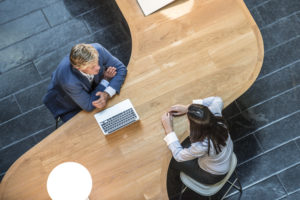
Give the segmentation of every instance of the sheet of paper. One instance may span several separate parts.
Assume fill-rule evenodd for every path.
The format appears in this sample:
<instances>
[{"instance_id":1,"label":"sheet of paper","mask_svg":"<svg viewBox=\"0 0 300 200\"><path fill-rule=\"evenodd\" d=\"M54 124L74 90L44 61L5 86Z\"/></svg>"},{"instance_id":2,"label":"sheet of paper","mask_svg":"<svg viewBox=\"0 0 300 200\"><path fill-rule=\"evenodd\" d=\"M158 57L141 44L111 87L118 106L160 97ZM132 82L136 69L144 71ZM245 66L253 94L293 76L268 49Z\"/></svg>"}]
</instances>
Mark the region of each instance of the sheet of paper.
<instances>
[{"instance_id":1,"label":"sheet of paper","mask_svg":"<svg viewBox=\"0 0 300 200\"><path fill-rule=\"evenodd\" d=\"M172 2L176 1L174 0L137 0L145 16L146 16L152 13L169 4Z\"/></svg>"}]
</instances>

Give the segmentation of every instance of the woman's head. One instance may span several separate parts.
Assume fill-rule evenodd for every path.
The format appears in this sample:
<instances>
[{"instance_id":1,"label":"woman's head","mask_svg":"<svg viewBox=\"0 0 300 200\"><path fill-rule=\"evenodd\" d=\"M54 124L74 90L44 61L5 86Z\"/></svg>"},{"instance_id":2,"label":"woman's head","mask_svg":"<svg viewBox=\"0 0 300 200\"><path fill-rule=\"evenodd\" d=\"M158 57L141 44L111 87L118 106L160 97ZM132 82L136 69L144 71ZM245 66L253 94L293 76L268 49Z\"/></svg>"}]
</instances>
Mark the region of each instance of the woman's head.
<instances>
[{"instance_id":1,"label":"woman's head","mask_svg":"<svg viewBox=\"0 0 300 200\"><path fill-rule=\"evenodd\" d=\"M202 141L204 141L204 139L208 139L208 141L212 141L212 142L217 153L221 152L221 147L219 146L225 146L228 135L228 131L225 124L225 120L221 117L217 117L212 114L210 110L206 106L198 104L192 104L188 107L188 111L187 114L190 124L190 139L192 143Z\"/></svg>"}]
</instances>

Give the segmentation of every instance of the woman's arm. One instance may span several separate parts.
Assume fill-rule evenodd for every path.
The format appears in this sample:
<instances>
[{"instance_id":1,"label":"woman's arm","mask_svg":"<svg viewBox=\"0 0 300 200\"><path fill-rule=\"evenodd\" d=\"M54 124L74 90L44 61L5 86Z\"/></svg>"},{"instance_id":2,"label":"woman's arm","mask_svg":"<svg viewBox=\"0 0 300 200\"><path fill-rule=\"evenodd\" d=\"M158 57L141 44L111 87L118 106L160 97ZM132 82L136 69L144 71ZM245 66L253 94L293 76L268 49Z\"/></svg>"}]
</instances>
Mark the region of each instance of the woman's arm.
<instances>
[{"instance_id":1,"label":"woman's arm","mask_svg":"<svg viewBox=\"0 0 300 200\"><path fill-rule=\"evenodd\" d=\"M172 116L170 113L166 113L162 115L162 122L165 132L166 135L164 139L172 153L175 160L179 162L191 160L199 157L205 154L206 151L204 149L202 150L201 146L197 145L191 145L191 147L187 148L183 148L180 143L174 131L173 130L173 125Z\"/></svg>"},{"instance_id":2,"label":"woman's arm","mask_svg":"<svg viewBox=\"0 0 300 200\"><path fill-rule=\"evenodd\" d=\"M168 112L175 116L177 116L185 114L188 112L188 106L190 105L182 105L178 104L173 106L169 109L169 110Z\"/></svg>"},{"instance_id":3,"label":"woman's arm","mask_svg":"<svg viewBox=\"0 0 300 200\"><path fill-rule=\"evenodd\" d=\"M211 112L216 115L222 115L223 103L223 102L221 98L216 96L217 97L208 97L204 99L193 100L193 103L196 104L200 104L208 107Z\"/></svg>"},{"instance_id":4,"label":"woman's arm","mask_svg":"<svg viewBox=\"0 0 300 200\"><path fill-rule=\"evenodd\" d=\"M175 133L176 132L172 132L168 134L164 139L166 142L173 155L174 159L178 162L181 162L195 159L200 157L204 155L207 151L207 149L205 149L205 147L200 146L200 143L194 144L193 144L188 148L183 148L180 143Z\"/></svg>"}]
</instances>

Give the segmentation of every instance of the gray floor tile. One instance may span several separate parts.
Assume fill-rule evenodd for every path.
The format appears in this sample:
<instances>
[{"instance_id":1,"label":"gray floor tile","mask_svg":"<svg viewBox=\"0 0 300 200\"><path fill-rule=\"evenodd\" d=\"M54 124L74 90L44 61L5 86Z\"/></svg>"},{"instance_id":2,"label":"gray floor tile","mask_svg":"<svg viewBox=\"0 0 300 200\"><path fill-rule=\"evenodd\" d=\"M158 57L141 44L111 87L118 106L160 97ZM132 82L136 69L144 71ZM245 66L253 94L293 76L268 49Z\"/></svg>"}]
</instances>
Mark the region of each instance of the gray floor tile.
<instances>
[{"instance_id":1,"label":"gray floor tile","mask_svg":"<svg viewBox=\"0 0 300 200\"><path fill-rule=\"evenodd\" d=\"M1 138L0 143L0 148L1 148L21 139L41 130L55 124L55 121L53 117L46 107L42 106L42 107L37 108L8 122L1 125L0 126L0 134Z\"/></svg>"},{"instance_id":2,"label":"gray floor tile","mask_svg":"<svg viewBox=\"0 0 300 200\"><path fill-rule=\"evenodd\" d=\"M300 150L296 146L295 142L293 141L291 142L271 151L243 164L237 168L238 175L240 179L241 183L243 187L247 186L263 179L286 168L287 168L296 163L300 162L300 156L299 158Z\"/></svg>"},{"instance_id":3,"label":"gray floor tile","mask_svg":"<svg viewBox=\"0 0 300 200\"><path fill-rule=\"evenodd\" d=\"M107 49L111 49L122 44L126 42L131 41L126 31L121 23L119 23L110 26L106 28L101 30L94 34L95 42L97 42L101 44ZM109 32L111 34L106 34ZM130 50L129 54L131 52Z\"/></svg>"},{"instance_id":4,"label":"gray floor tile","mask_svg":"<svg viewBox=\"0 0 300 200\"><path fill-rule=\"evenodd\" d=\"M80 15L88 11L98 7L101 5L106 3L107 2L112 1L110 0L84 0L86 1L78 0L64 0L64 5L68 11L69 11L71 15L75 17L76 16ZM109 9L108 7L107 9Z\"/></svg>"},{"instance_id":5,"label":"gray floor tile","mask_svg":"<svg viewBox=\"0 0 300 200\"><path fill-rule=\"evenodd\" d=\"M299 98L300 100L300 87L299 87L292 90L274 98L263 103L259 105L248 109L235 117L228 120L230 127L230 131L231 135L234 140L239 138L252 132L259 128L264 126L272 122L295 112L300 109Z\"/></svg>"},{"instance_id":6,"label":"gray floor tile","mask_svg":"<svg viewBox=\"0 0 300 200\"><path fill-rule=\"evenodd\" d=\"M247 5L248 9L251 9L259 5L264 3L265 2L269 0L244 0L245 4Z\"/></svg>"},{"instance_id":7,"label":"gray floor tile","mask_svg":"<svg viewBox=\"0 0 300 200\"><path fill-rule=\"evenodd\" d=\"M293 192L299 189L300 187L300 183L299 179L300 175L300 164L297 165L283 172L278 175L281 181L281 182L287 191L289 193Z\"/></svg>"},{"instance_id":8,"label":"gray floor tile","mask_svg":"<svg viewBox=\"0 0 300 200\"><path fill-rule=\"evenodd\" d=\"M66 8L63 1L59 1L43 9L43 11L49 22L51 26L55 26L56 25L64 22L72 17L72 16Z\"/></svg>"},{"instance_id":9,"label":"gray floor tile","mask_svg":"<svg viewBox=\"0 0 300 200\"><path fill-rule=\"evenodd\" d=\"M104 28L113 24L121 22L122 19L120 18L122 17L119 10L115 9L113 9L116 3L113 1L109 1L107 2L102 4L96 9L82 16L91 31L94 32L99 31L99 29Z\"/></svg>"},{"instance_id":10,"label":"gray floor tile","mask_svg":"<svg viewBox=\"0 0 300 200\"><path fill-rule=\"evenodd\" d=\"M36 144L36 143L33 137L30 137L26 139L11 146L10 146L7 148L0 150L0 173L6 172L11 165L23 154Z\"/></svg>"},{"instance_id":11,"label":"gray floor tile","mask_svg":"<svg viewBox=\"0 0 300 200\"><path fill-rule=\"evenodd\" d=\"M300 190L296 192L291 194L286 197L287 200L299 200L300 198Z\"/></svg>"},{"instance_id":12,"label":"gray floor tile","mask_svg":"<svg viewBox=\"0 0 300 200\"><path fill-rule=\"evenodd\" d=\"M2 180L5 174L1 174L0 177L0 184Z\"/></svg>"},{"instance_id":13,"label":"gray floor tile","mask_svg":"<svg viewBox=\"0 0 300 200\"><path fill-rule=\"evenodd\" d=\"M106 49L112 51L115 49L119 49L118 54L119 52L120 58L125 57L129 60L131 53L131 38L128 31L129 31L124 24L125 23L119 22L100 30L86 37L80 39L75 42L78 43L99 43L103 45ZM116 56L118 55L116 54L112 54Z\"/></svg>"},{"instance_id":14,"label":"gray floor tile","mask_svg":"<svg viewBox=\"0 0 300 200\"><path fill-rule=\"evenodd\" d=\"M67 44L71 41L75 40L88 34L88 31L80 20L75 19L68 22L60 25L34 36L20 42L14 45L4 49L0 51L0 58L3 62L0 63L0 68L1 72L2 72L29 61L43 55Z\"/></svg>"},{"instance_id":15,"label":"gray floor tile","mask_svg":"<svg viewBox=\"0 0 300 200\"><path fill-rule=\"evenodd\" d=\"M25 0L27 1L21 0L6 0L0 3L1 12L0 13L0 24L2 24L6 22L17 18L33 11L51 4L56 1L59 1L57 0L46 0L48 1L42 0Z\"/></svg>"},{"instance_id":16,"label":"gray floor tile","mask_svg":"<svg viewBox=\"0 0 300 200\"><path fill-rule=\"evenodd\" d=\"M222 110L222 114L225 119L228 119L235 115L238 115L236 114L240 113L240 111L238 107L237 106L236 102L234 101L225 108Z\"/></svg>"},{"instance_id":17,"label":"gray floor tile","mask_svg":"<svg viewBox=\"0 0 300 200\"><path fill-rule=\"evenodd\" d=\"M41 141L46 137L51 134L51 133L55 131L55 125L54 125L50 127L45 129L34 135L34 138L36 142L37 143Z\"/></svg>"},{"instance_id":18,"label":"gray floor tile","mask_svg":"<svg viewBox=\"0 0 300 200\"><path fill-rule=\"evenodd\" d=\"M261 30L262 36L263 36L264 46L265 51L267 51L277 45L292 38L297 36L299 34L298 31L300 28L300 24L296 15L292 15L292 16L279 20L275 23L269 26L268 26Z\"/></svg>"},{"instance_id":19,"label":"gray floor tile","mask_svg":"<svg viewBox=\"0 0 300 200\"><path fill-rule=\"evenodd\" d=\"M111 54L115 56L117 58L126 66L128 65L130 59L132 46L131 40L128 39L125 43L122 43L122 44L115 47L109 50Z\"/></svg>"},{"instance_id":20,"label":"gray floor tile","mask_svg":"<svg viewBox=\"0 0 300 200\"><path fill-rule=\"evenodd\" d=\"M297 138L299 139L295 140L299 149L300 149L300 138Z\"/></svg>"},{"instance_id":21,"label":"gray floor tile","mask_svg":"<svg viewBox=\"0 0 300 200\"><path fill-rule=\"evenodd\" d=\"M233 193L236 193L237 191L237 197L238 197L242 194L235 188L231 188L228 192L229 187L230 189L230 184L225 184L220 191L216 194L212 196L212 200L220 200L228 190L227 196L228 195L229 195ZM236 177L234 173L230 178L229 181L233 182ZM234 184L238 186L238 183ZM227 198L225 198L225 200L229 199Z\"/></svg>"},{"instance_id":22,"label":"gray floor tile","mask_svg":"<svg viewBox=\"0 0 300 200\"><path fill-rule=\"evenodd\" d=\"M18 102L23 113L24 112L25 112L39 106L43 104L42 99L45 94L46 94L48 86L50 82L50 80L46 80L32 87L17 93L15 95Z\"/></svg>"},{"instance_id":23,"label":"gray floor tile","mask_svg":"<svg viewBox=\"0 0 300 200\"><path fill-rule=\"evenodd\" d=\"M294 87L292 76L293 76L291 72L289 67L263 78L256 81L255 82L241 97L239 97L237 101L239 106L242 110L244 110L252 106L270 98L285 91Z\"/></svg>"},{"instance_id":24,"label":"gray floor tile","mask_svg":"<svg viewBox=\"0 0 300 200\"><path fill-rule=\"evenodd\" d=\"M238 163L242 163L248 160L261 153L262 153L262 150L257 141L254 135L250 135L248 136L235 142L234 143L234 151L237 157Z\"/></svg>"},{"instance_id":25,"label":"gray floor tile","mask_svg":"<svg viewBox=\"0 0 300 200\"><path fill-rule=\"evenodd\" d=\"M18 106L14 96L10 96L1 100L0 103L0 111L1 109L0 116L0 124L20 114L21 114L21 112Z\"/></svg>"},{"instance_id":26,"label":"gray floor tile","mask_svg":"<svg viewBox=\"0 0 300 200\"><path fill-rule=\"evenodd\" d=\"M49 26L41 11L37 11L23 17L2 25L0 25L0 49L7 46L19 41L32 35L40 32L48 28L49 28Z\"/></svg>"},{"instance_id":27,"label":"gray floor tile","mask_svg":"<svg viewBox=\"0 0 300 200\"><path fill-rule=\"evenodd\" d=\"M300 10L300 5L298 0L283 0L285 1L279 0L271 0L261 6L257 7L258 10L263 19L264 25L267 25L281 18L292 14Z\"/></svg>"},{"instance_id":28,"label":"gray floor tile","mask_svg":"<svg viewBox=\"0 0 300 200\"><path fill-rule=\"evenodd\" d=\"M35 60L34 59L34 63L41 76L44 78L46 78L50 77L52 73L57 67L63 58L69 54L72 47L77 42L73 41L72 42L68 44L61 48L57 49L54 51L40 57Z\"/></svg>"},{"instance_id":29,"label":"gray floor tile","mask_svg":"<svg viewBox=\"0 0 300 200\"><path fill-rule=\"evenodd\" d=\"M284 189L275 175L255 185L250 187L243 191L242 197L241 200L254 200L252 199L259 200L276 199L281 197L285 195L286 193ZM238 200L239 195L237 194L227 199L230 200Z\"/></svg>"},{"instance_id":30,"label":"gray floor tile","mask_svg":"<svg viewBox=\"0 0 300 200\"><path fill-rule=\"evenodd\" d=\"M300 13L299 11L296 15L298 19L299 23L300 21ZM300 30L297 30L298 34L300 34Z\"/></svg>"},{"instance_id":31,"label":"gray floor tile","mask_svg":"<svg viewBox=\"0 0 300 200\"><path fill-rule=\"evenodd\" d=\"M263 27L263 22L261 17L258 11L257 12L257 8L254 8L250 10L252 16L256 23L259 28Z\"/></svg>"},{"instance_id":32,"label":"gray floor tile","mask_svg":"<svg viewBox=\"0 0 300 200\"><path fill-rule=\"evenodd\" d=\"M251 117L251 114L246 111L245 111L240 114L232 118L227 120L229 127L231 137L234 141L254 131L259 128L259 126L255 120L255 118Z\"/></svg>"},{"instance_id":33,"label":"gray floor tile","mask_svg":"<svg viewBox=\"0 0 300 200\"><path fill-rule=\"evenodd\" d=\"M33 64L29 64L17 68L7 72L0 75L0 86L1 84L0 91L0 98L4 97L20 90L21 89L25 88L35 83L40 81L41 79L36 69Z\"/></svg>"},{"instance_id":34,"label":"gray floor tile","mask_svg":"<svg viewBox=\"0 0 300 200\"><path fill-rule=\"evenodd\" d=\"M300 125L299 120L300 122L300 112L286 118L267 127L258 131L255 135L259 141L265 151L275 147L280 145L298 136L299 136Z\"/></svg>"},{"instance_id":35,"label":"gray floor tile","mask_svg":"<svg viewBox=\"0 0 300 200\"><path fill-rule=\"evenodd\" d=\"M292 76L292 81L294 86L296 86L300 84L300 61L298 62L292 66L291 65L290 69Z\"/></svg>"},{"instance_id":36,"label":"gray floor tile","mask_svg":"<svg viewBox=\"0 0 300 200\"><path fill-rule=\"evenodd\" d=\"M300 46L300 37L298 37L286 43L280 45L275 48L274 48L267 52L265 52L264 62L260 73L259 76L260 77L274 71L279 69L280 68L292 63L300 59L299 57L300 53L300 48L295 48L299 46Z\"/></svg>"}]
</instances>

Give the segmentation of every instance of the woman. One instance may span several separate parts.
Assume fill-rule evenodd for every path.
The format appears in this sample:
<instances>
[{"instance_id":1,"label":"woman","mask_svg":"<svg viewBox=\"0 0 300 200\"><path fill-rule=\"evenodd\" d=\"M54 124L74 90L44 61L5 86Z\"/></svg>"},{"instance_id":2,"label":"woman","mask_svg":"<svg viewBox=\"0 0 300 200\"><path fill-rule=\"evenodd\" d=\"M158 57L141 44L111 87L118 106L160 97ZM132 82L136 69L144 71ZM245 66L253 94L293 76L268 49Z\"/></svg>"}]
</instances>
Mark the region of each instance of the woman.
<instances>
[{"instance_id":1,"label":"woman","mask_svg":"<svg viewBox=\"0 0 300 200\"><path fill-rule=\"evenodd\" d=\"M205 184L213 184L218 182L224 178L229 170L231 158L233 151L233 144L229 134L227 126L222 116L223 103L221 97L209 97L202 100L194 100L190 106L178 105L172 106L168 113L165 113L162 117L162 123L165 130L166 136L164 139L172 153L175 160L171 163L170 167L181 171L198 181ZM172 127L172 116L184 115L182 114L187 114L190 126L190 134L189 139L190 143L187 148L183 148L178 139Z\"/></svg>"}]
</instances>

